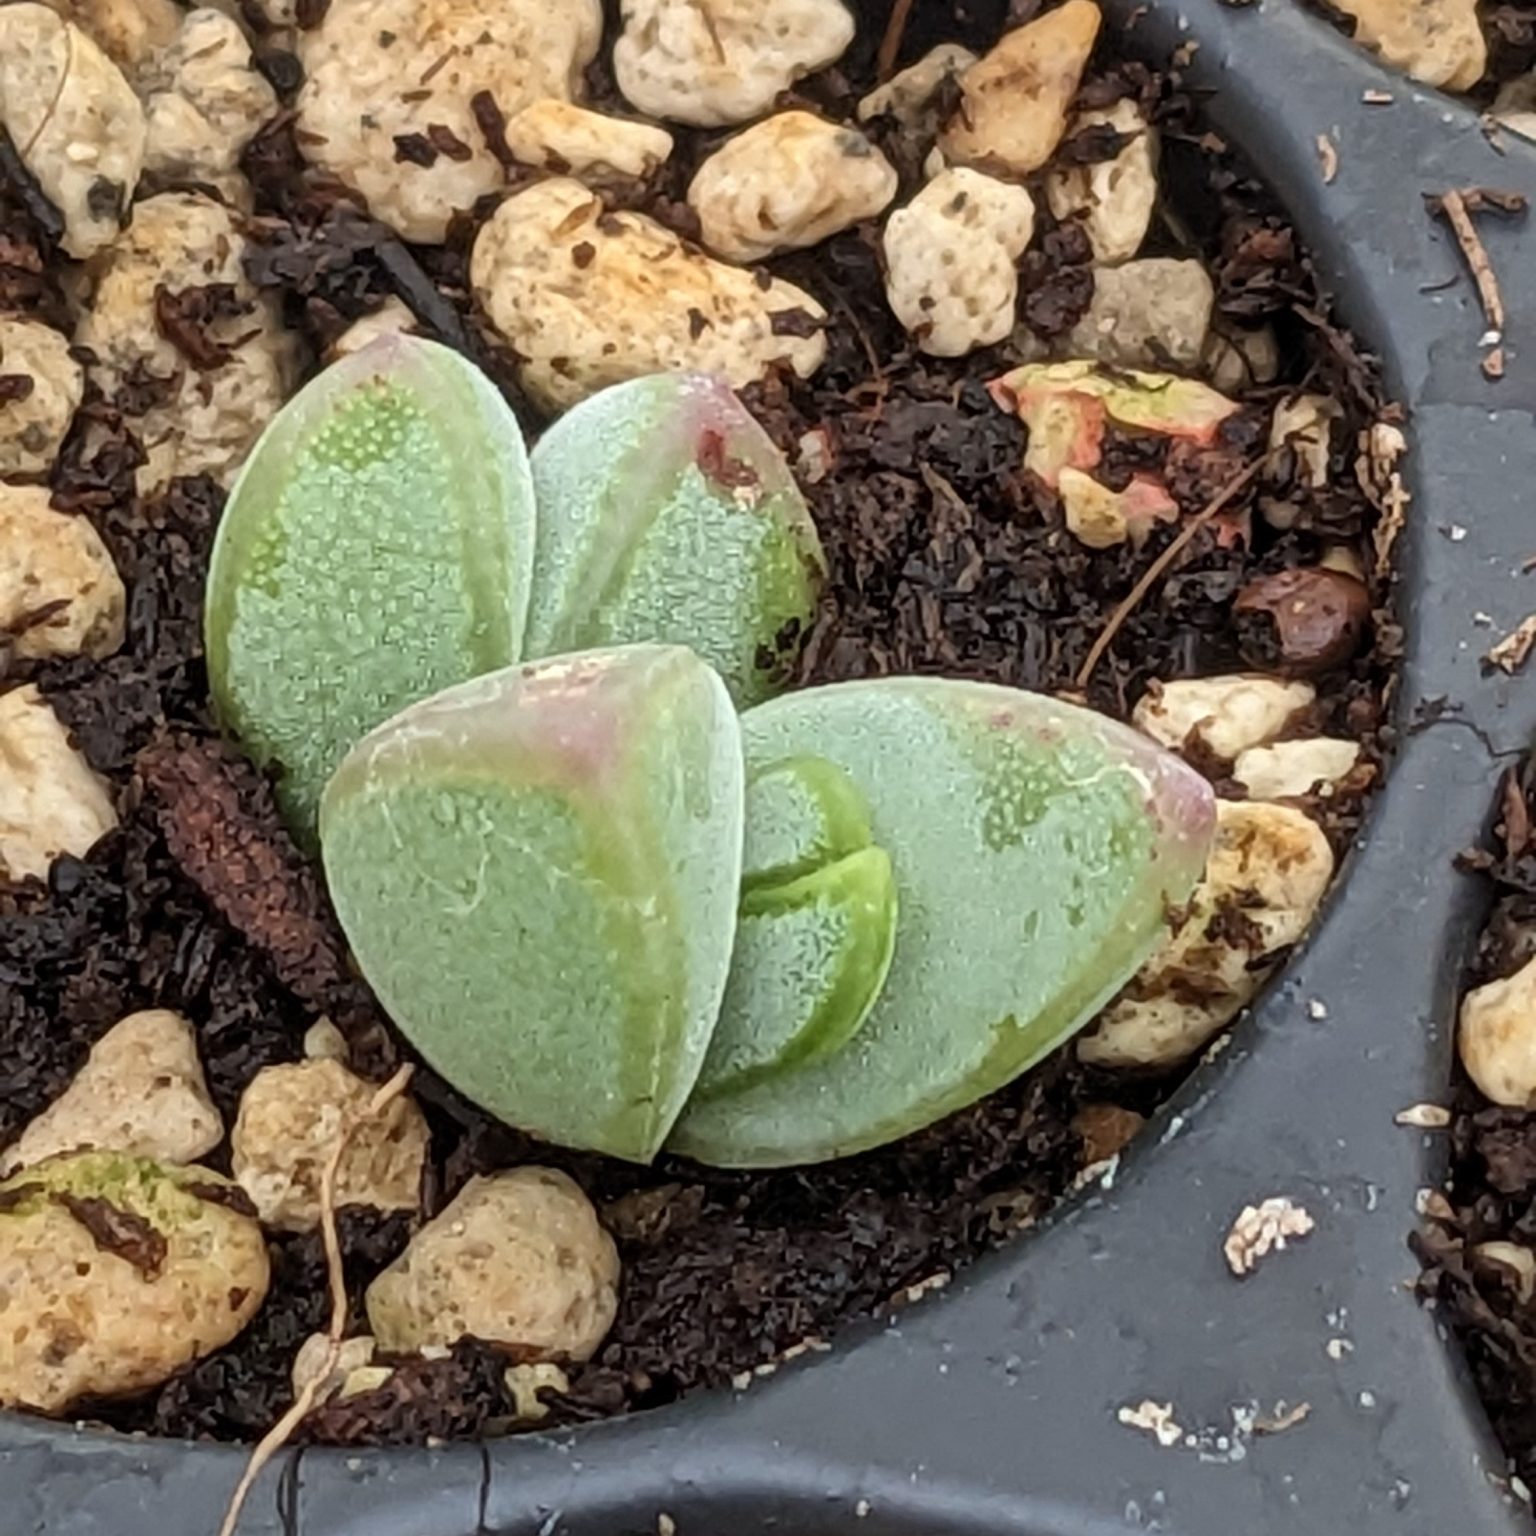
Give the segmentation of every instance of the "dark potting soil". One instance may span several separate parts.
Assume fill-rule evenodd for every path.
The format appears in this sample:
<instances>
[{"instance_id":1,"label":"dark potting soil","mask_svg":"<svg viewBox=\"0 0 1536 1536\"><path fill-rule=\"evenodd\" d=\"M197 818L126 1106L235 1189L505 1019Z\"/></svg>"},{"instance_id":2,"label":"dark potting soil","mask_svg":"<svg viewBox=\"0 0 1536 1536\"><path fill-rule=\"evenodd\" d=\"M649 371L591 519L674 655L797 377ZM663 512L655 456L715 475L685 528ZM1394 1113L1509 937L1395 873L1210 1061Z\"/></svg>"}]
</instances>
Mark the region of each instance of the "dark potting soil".
<instances>
[{"instance_id":1,"label":"dark potting soil","mask_svg":"<svg viewBox=\"0 0 1536 1536\"><path fill-rule=\"evenodd\" d=\"M1536 1248L1536 1111L1491 1106L1460 1073L1453 1101L1450 1175L1443 1190L1432 1195L1426 1222L1412 1242L1424 1266L1420 1294L1434 1301L1460 1337L1475 1384L1515 1473L1536 1488L1536 1312L1516 1270L1476 1251L1483 1244L1497 1241ZM1503 781L1489 847L1468 853L1462 863L1488 875L1495 897L1466 982L1468 988L1512 975L1536 956L1536 758L1528 758Z\"/></svg>"},{"instance_id":2,"label":"dark potting soil","mask_svg":"<svg viewBox=\"0 0 1536 1536\"><path fill-rule=\"evenodd\" d=\"M1204 256L1228 321L1275 326L1284 361L1280 384L1250 391L1218 445L1205 451L1112 437L1105 476L1122 485L1134 469L1159 468L1190 516L1262 448L1274 400L1300 386L1332 396L1342 410L1329 490L1313 491L1288 458L1205 527L1126 620L1084 689L1077 679L1095 641L1176 531L1159 527L1144 547L1089 551L1062 529L1059 506L1022 474L1025 431L983 388L1014 361L1002 348L953 362L922 357L887 311L872 226L773 265L828 306L828 362L811 383L780 380L747 391L748 403L800 470L830 561L832 579L794 669L796 685L906 671L979 678L1065 694L1123 718L1150 681L1284 661L1282 638L1232 617L1244 588L1348 545L1371 571L1374 512L1355 479L1358 433L1384 410L1371 360L1329 319L1304 253L1267 195L1196 120L1175 79L1114 59L1112 37L1084 95L1099 104L1133 93L1155 110L1164 132L1163 185L1174 207L1150 253ZM406 1051L353 974L316 874L280 827L269 788L212 730L201 651L200 595L222 495L208 480L185 480L149 504L134 498L135 422L158 386L145 378L116 400L89 402L51 479L57 505L89 514L111 546L131 593L127 644L107 662L22 663L0 646L0 688L35 679L117 793L123 823L84 860L60 859L47 882L0 888L0 1143L53 1101L108 1026L136 1007L173 1006L195 1021L212 1093L227 1118L260 1067L299 1057L304 1029L324 1012L349 1036L357 1069L382 1078ZM1091 1155L1072 1118L1086 1104L1150 1111L1182 1076L1095 1078L1065 1050L998 1095L901 1144L828 1166L757 1174L719 1173L665 1158L649 1170L546 1148L490 1120L424 1070L414 1084L434 1130L426 1209L437 1210L472 1173L534 1160L570 1169L601 1207L625 1260L620 1317L596 1360L574 1370L549 1422L572 1422L665 1403L698 1386L719 1386L951 1272L1020 1230L1066 1193ZM536 430L506 355L475 326L465 276L471 220L440 250L410 249L301 164L286 117L253 144L247 162L259 197L248 269L318 352L352 320L399 293L429 332L474 357ZM255 1439L288 1407L293 1353L326 1319L324 1263L316 1237L276 1236L270 1298L243 1336L146 1397L98 1409L108 1425L171 1435ZM411 1363L382 1388L312 1416L306 1435L349 1444L495 1433L513 1412L499 1355L470 1340L443 1361ZM1372 570L1373 622L1316 677L1320 697L1303 728L1361 739L1368 767L1315 811L1343 855L1388 742L1382 720L1397 644L1386 585ZM14 164L0 156L0 303L62 314L53 228ZM1085 240L1070 226L1046 230L1026 260L1023 316L1047 340L1072 326L1093 294ZM1004 4L928 1L911 23L902 61L956 36L985 47L1005 22ZM867 0L864 32L841 68L802 84L797 97L845 116L868 85L887 6ZM406 1221L349 1210L340 1225L357 1322L363 1286L406 1242ZM685 228L687 179L720 135L685 135L662 182L630 200ZM918 157L891 123L875 128L912 191ZM1259 496L1289 509L1281 534L1257 513ZM164 317L198 349L197 311ZM267 61L284 90L296 83L290 55ZM598 102L614 99L601 64L591 82ZM1072 152L1089 159L1115 147L1084 142Z\"/></svg>"},{"instance_id":3,"label":"dark potting soil","mask_svg":"<svg viewBox=\"0 0 1536 1536\"><path fill-rule=\"evenodd\" d=\"M1528 0L1509 0L1486 7L1481 13L1481 22L1489 47L1489 66L1483 85L1478 92L1479 98L1493 94L1487 89L1509 82L1536 69L1536 4Z\"/></svg>"}]
</instances>

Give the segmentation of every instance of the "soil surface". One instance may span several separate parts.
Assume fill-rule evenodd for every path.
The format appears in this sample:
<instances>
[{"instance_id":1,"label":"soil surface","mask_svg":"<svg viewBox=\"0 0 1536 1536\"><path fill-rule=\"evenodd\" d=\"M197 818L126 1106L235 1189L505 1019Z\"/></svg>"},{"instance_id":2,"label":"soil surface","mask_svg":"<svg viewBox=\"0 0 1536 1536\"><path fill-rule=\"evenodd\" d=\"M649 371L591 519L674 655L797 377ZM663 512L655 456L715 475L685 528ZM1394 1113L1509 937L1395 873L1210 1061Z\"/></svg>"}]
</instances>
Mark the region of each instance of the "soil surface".
<instances>
[{"instance_id":1,"label":"soil surface","mask_svg":"<svg viewBox=\"0 0 1536 1536\"><path fill-rule=\"evenodd\" d=\"M149 505L132 495L137 399L93 400L52 478L57 505L87 512L108 540L130 589L128 643L108 662L19 663L0 646L0 687L35 679L118 792L123 824L85 860L61 859L47 885L0 886L0 1143L57 1097L97 1036L136 1007L174 1006L196 1023L212 1092L227 1118L258 1068L298 1057L306 1025L327 1012L351 1039L357 1069L382 1076L404 1050L347 962L316 873L281 830L268 787L212 730L201 651L201 587L222 495L209 481L184 481ZM541 1147L488 1119L423 1070L416 1085L434 1132L428 1211L438 1209L471 1173L532 1160L569 1168L597 1202L620 1241L625 1268L619 1322L595 1361L574 1371L552 1421L576 1421L669 1402L696 1386L719 1386L1005 1241L1069 1190L1090 1155L1072 1117L1086 1103L1148 1111L1175 1086L1167 1078L1094 1078L1066 1051L993 1098L904 1143L830 1166L755 1175L712 1172L664 1158L649 1171ZM1096 638L1175 531L1159 527L1143 549L1087 550L1063 530L1055 500L1023 477L1024 430L983 388L1015 360L1004 348L948 363L921 357L888 313L872 227L770 266L813 291L830 309L829 360L813 381L758 387L748 402L792 457L808 431L823 433L831 473L807 487L833 577L796 669L797 684L906 671L975 677L1081 697L1076 678ZM1314 562L1341 542L1371 564L1372 511L1354 476L1357 433L1383 410L1372 362L1333 324L1287 221L1195 115L1176 78L1120 61L1109 35L1084 94L1099 104L1132 93L1154 108L1164 133L1163 187L1171 206L1147 254L1202 254L1216 280L1223 317L1277 328L1285 364L1278 384L1250 392L1217 448L1193 454L1158 440L1114 439L1107 466L1118 484L1149 463L1164 469L1185 514L1195 514L1264 441L1273 401L1299 385L1334 396L1343 411L1330 490L1312 493L1285 463L1261 494L1290 508L1294 526L1280 534L1258 514L1252 489L1206 527L1124 623L1085 691L1091 705L1123 718L1150 680L1231 671L1257 659L1231 608L1254 577ZM479 332L465 294L470 221L442 250L410 249L301 164L287 119L279 119L247 157L259 198L251 276L283 293L288 317L317 352L349 322L398 292L430 332L480 361L533 425L504 355ZM253 1325L230 1346L141 1400L100 1409L107 1424L168 1435L255 1439L288 1406L293 1353L323 1323L327 1304L319 1238L276 1236L273 1291ZM506 1427L512 1408L497 1355L473 1341L309 1420L308 1436L352 1444L480 1434ZM0 306L63 313L51 210L0 155ZM1398 638L1378 583L1376 621L1360 653L1322 677L1309 729L1362 739L1374 764L1388 747L1381 721ZM1070 328L1091 298L1093 279L1080 229L1047 230L1026 260L1024 316L1046 338ZM925 0L902 48L903 62L944 38L986 46L1005 22L1005 5ZM798 98L844 117L869 85L886 6L867 0L865 33L840 67L801 85ZM352 1297L405 1243L407 1222L347 1211L342 1226ZM679 224L688 176L721 135L681 134L677 158L643 205ZM1368 777L1317 810L1342 855L1358 822ZM1536 1128L1520 1120L1524 1199L1509 1197L1507 1231L1536 1190ZM918 171L910 147L888 126L881 133L911 192ZM268 50L269 76L290 96L298 77L292 56ZM1519 1334L1525 1382L1536 1381L1536 1333ZM613 95L600 64L593 85L599 103ZM1520 898L1536 909L1536 862ZM197 315L166 317L196 333Z\"/></svg>"},{"instance_id":2,"label":"soil surface","mask_svg":"<svg viewBox=\"0 0 1536 1536\"><path fill-rule=\"evenodd\" d=\"M1451 1132L1451 1168L1443 1196L1435 1196L1424 1230L1413 1237L1414 1247L1425 1266L1420 1293L1436 1301L1460 1337L1477 1388L1516 1474L1536 1488L1536 1313L1516 1271L1475 1252L1490 1241L1536 1247L1536 1111L1492 1106L1459 1071ZM1466 983L1468 988L1512 975L1536 956L1536 759L1528 759L1504 781L1489 848L1470 852L1462 862L1489 875L1495 899Z\"/></svg>"}]
</instances>

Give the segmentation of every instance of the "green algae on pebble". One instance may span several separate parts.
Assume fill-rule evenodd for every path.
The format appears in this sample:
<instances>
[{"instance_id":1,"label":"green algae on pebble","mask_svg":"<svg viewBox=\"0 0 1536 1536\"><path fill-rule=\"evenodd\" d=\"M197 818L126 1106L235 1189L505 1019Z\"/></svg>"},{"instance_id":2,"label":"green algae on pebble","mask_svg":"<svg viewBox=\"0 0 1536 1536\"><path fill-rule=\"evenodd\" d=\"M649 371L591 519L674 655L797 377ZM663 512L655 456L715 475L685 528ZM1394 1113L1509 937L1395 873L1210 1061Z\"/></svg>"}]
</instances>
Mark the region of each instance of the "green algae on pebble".
<instances>
[{"instance_id":1,"label":"green algae on pebble","mask_svg":"<svg viewBox=\"0 0 1536 1536\"><path fill-rule=\"evenodd\" d=\"M0 1218L23 1215L59 1195L98 1200L124 1210L162 1230L173 1231L199 1219L204 1199L226 1189L234 1203L242 1198L238 1186L224 1176L197 1165L170 1165L149 1158L110 1150L83 1150L59 1154L18 1170L0 1182Z\"/></svg>"},{"instance_id":2,"label":"green algae on pebble","mask_svg":"<svg viewBox=\"0 0 1536 1536\"><path fill-rule=\"evenodd\" d=\"M107 1399L132 1396L158 1386L196 1359L228 1344L261 1308L270 1282L270 1262L264 1233L237 1185L205 1167L167 1165L117 1152L83 1151L48 1158L0 1181L0 1296L7 1324L0 1332L0 1406L60 1416Z\"/></svg>"},{"instance_id":3,"label":"green algae on pebble","mask_svg":"<svg viewBox=\"0 0 1536 1536\"><path fill-rule=\"evenodd\" d=\"M881 848L869 847L782 885L752 889L743 896L730 975L720 1016L695 1092L696 1098L732 1093L783 1070L819 1060L841 1049L857 1032L877 1000L889 970L895 943L898 896L888 855Z\"/></svg>"},{"instance_id":4,"label":"green algae on pebble","mask_svg":"<svg viewBox=\"0 0 1536 1536\"><path fill-rule=\"evenodd\" d=\"M788 467L768 436L721 379L699 374L657 374L610 387L573 408L540 439L531 458L540 512L526 652L534 657L609 645L653 641L687 645L719 671L740 708L761 701L775 692L774 657L782 635L810 621L826 564L813 521Z\"/></svg>"},{"instance_id":5,"label":"green algae on pebble","mask_svg":"<svg viewBox=\"0 0 1536 1536\"><path fill-rule=\"evenodd\" d=\"M535 534L534 492L527 455L516 419L488 379L453 351L423 339L386 337L324 371L289 403L261 436L230 494L210 565L205 625L211 688L220 719L258 764L277 771L279 800L298 834L311 839L323 786L347 751L365 733L416 699L519 660L529 595Z\"/></svg>"},{"instance_id":6,"label":"green algae on pebble","mask_svg":"<svg viewBox=\"0 0 1536 1536\"><path fill-rule=\"evenodd\" d=\"M554 1142L643 1162L655 1156L695 1081L721 1005L735 932L742 842L744 767L738 721L721 679L691 652L676 646L640 645L528 663L456 687L408 709L357 745L326 790L320 815L323 857L334 903L360 967L401 1031L455 1088L506 1122Z\"/></svg>"},{"instance_id":7,"label":"green algae on pebble","mask_svg":"<svg viewBox=\"0 0 1536 1536\"><path fill-rule=\"evenodd\" d=\"M1127 727L1052 699L985 684L909 678L842 684L787 696L748 712L741 720L749 767L807 753L831 758L851 776L870 804L874 839L890 854L900 899L894 959L875 1008L846 1046L824 1060L775 1073L737 1094L692 1101L668 1144L674 1151L719 1166L764 1167L816 1162L869 1149L917 1130L1001 1087L1081 1028L1120 989L1166 932L1168 911L1190 895L1203 869L1215 826L1211 789L1195 772Z\"/></svg>"},{"instance_id":8,"label":"green algae on pebble","mask_svg":"<svg viewBox=\"0 0 1536 1536\"><path fill-rule=\"evenodd\" d=\"M867 803L849 775L836 764L822 757L803 755L756 767L748 776L743 867L743 889L784 883L814 872L828 863L868 847L872 837Z\"/></svg>"}]
</instances>

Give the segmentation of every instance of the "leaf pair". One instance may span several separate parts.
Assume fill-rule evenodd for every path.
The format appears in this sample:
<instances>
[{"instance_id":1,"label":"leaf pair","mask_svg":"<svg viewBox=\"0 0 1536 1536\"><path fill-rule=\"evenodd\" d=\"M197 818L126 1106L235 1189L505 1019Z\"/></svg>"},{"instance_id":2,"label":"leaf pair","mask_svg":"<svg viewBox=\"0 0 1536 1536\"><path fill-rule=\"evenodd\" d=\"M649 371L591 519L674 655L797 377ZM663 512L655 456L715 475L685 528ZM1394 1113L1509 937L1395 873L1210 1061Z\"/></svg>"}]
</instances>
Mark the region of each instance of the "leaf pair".
<instances>
[{"instance_id":1,"label":"leaf pair","mask_svg":"<svg viewBox=\"0 0 1536 1536\"><path fill-rule=\"evenodd\" d=\"M646 1161L664 1144L721 1166L768 1166L815 1161L865 1149L920 1128L1007 1082L1075 1031L1135 972L1202 871L1214 821L1210 790L1196 774L1127 728L1049 699L983 684L912 679L845 684L787 696L736 716L720 678L687 649L642 644L527 665L468 683L406 711L359 745L327 789L321 823L327 878L358 960L394 1019L440 1073L494 1114L551 1140ZM736 917L745 845L750 877Z\"/></svg>"},{"instance_id":2,"label":"leaf pair","mask_svg":"<svg viewBox=\"0 0 1536 1536\"><path fill-rule=\"evenodd\" d=\"M719 670L739 704L755 703L772 691L774 646L782 630L808 621L824 563L812 521L781 455L721 381L695 375L656 376L615 387L573 410L547 433L530 460L510 408L480 372L448 349L411 337L389 337L326 370L288 405L259 441L231 493L210 569L206 624L211 683L219 715L259 763L277 770L284 809L300 835L312 840L323 786L353 743L400 709L445 688L523 659L636 640L676 641L693 647Z\"/></svg>"}]
</instances>

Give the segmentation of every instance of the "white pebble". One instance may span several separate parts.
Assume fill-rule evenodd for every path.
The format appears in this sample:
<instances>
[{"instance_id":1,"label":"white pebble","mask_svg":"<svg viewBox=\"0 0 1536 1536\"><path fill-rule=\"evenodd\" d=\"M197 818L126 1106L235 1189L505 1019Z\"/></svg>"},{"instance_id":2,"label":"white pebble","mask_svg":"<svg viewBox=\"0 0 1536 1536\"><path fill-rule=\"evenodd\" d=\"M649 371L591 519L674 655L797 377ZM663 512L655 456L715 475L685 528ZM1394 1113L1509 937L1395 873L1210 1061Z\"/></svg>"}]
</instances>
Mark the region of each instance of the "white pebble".
<instances>
[{"instance_id":1,"label":"white pebble","mask_svg":"<svg viewBox=\"0 0 1536 1536\"><path fill-rule=\"evenodd\" d=\"M732 138L702 164L689 189L687 201L699 216L703 244L730 261L754 262L782 251L812 246L885 210L898 191L898 175L888 160L862 133L800 110L777 114Z\"/></svg>"},{"instance_id":2,"label":"white pebble","mask_svg":"<svg viewBox=\"0 0 1536 1536\"><path fill-rule=\"evenodd\" d=\"M80 364L70 355L68 339L40 321L23 316L0 316L0 374L21 375L32 380L29 394L0 403L0 476L46 473L52 466L83 396L84 374Z\"/></svg>"},{"instance_id":3,"label":"white pebble","mask_svg":"<svg viewBox=\"0 0 1536 1536\"><path fill-rule=\"evenodd\" d=\"M554 97L530 104L508 122L505 137L512 156L520 163L585 179L589 177L649 177L671 157L674 139L666 130L648 124L607 116Z\"/></svg>"},{"instance_id":4,"label":"white pebble","mask_svg":"<svg viewBox=\"0 0 1536 1536\"><path fill-rule=\"evenodd\" d=\"M1105 126L1130 137L1115 158L1090 165L1063 167L1050 173L1046 183L1047 199L1058 221L1080 216L1098 262L1109 266L1135 258L1147 235L1158 196L1157 168L1159 155L1158 136L1135 102L1124 98L1109 107L1082 112L1071 122L1072 134Z\"/></svg>"},{"instance_id":5,"label":"white pebble","mask_svg":"<svg viewBox=\"0 0 1536 1536\"><path fill-rule=\"evenodd\" d=\"M320 1174L345 1128L352 1126L335 1178L336 1205L364 1205L381 1211L417 1209L428 1140L427 1123L413 1100L402 1094L372 1117L364 1114L377 1089L336 1060L324 1057L263 1068L245 1089L231 1138L231 1169L267 1225L290 1231L312 1230L320 1222Z\"/></svg>"},{"instance_id":6,"label":"white pebble","mask_svg":"<svg viewBox=\"0 0 1536 1536\"><path fill-rule=\"evenodd\" d=\"M1479 22L1476 0L1337 0L1339 10L1357 19L1356 41L1379 53L1384 60L1426 84L1458 91L1468 90L1482 78L1487 64L1487 47Z\"/></svg>"},{"instance_id":7,"label":"white pebble","mask_svg":"<svg viewBox=\"0 0 1536 1536\"><path fill-rule=\"evenodd\" d=\"M121 70L136 88L143 88L145 74L152 71L166 48L172 43L186 13L172 0L44 0L61 17L82 29Z\"/></svg>"},{"instance_id":8,"label":"white pebble","mask_svg":"<svg viewBox=\"0 0 1536 1536\"><path fill-rule=\"evenodd\" d=\"M492 325L522 359L521 382L548 409L565 409L608 385L655 372L689 370L719 373L736 389L763 377L775 363L783 363L804 379L823 361L826 345L823 335L774 334L774 316L796 312L813 322L825 319L825 310L806 293L781 279L760 283L755 273L708 258L644 213L606 211L602 200L572 178L557 178L535 184L507 199L479 232L470 264L474 294Z\"/></svg>"},{"instance_id":9,"label":"white pebble","mask_svg":"<svg viewBox=\"0 0 1536 1536\"><path fill-rule=\"evenodd\" d=\"M962 44L948 43L937 46L921 59L892 76L887 82L865 96L858 104L857 115L860 121L867 122L888 114L908 128L919 128L928 122L935 98L946 84L964 74L977 60L977 56Z\"/></svg>"},{"instance_id":10,"label":"white pebble","mask_svg":"<svg viewBox=\"0 0 1536 1536\"><path fill-rule=\"evenodd\" d=\"M1265 803L1220 801L1216 844L1182 923L1078 1043L1079 1058L1097 1067L1122 1068L1172 1065L1199 1050L1240 1012L1258 991L1276 954L1298 942L1308 929L1331 880L1336 862L1322 829L1298 809Z\"/></svg>"},{"instance_id":11,"label":"white pebble","mask_svg":"<svg viewBox=\"0 0 1536 1536\"><path fill-rule=\"evenodd\" d=\"M0 629L12 632L14 653L23 657L86 655L100 660L120 648L124 637L126 593L113 559L93 526L82 516L52 510L46 487L0 484ZM64 606L38 622L29 622L31 616L58 603Z\"/></svg>"},{"instance_id":12,"label":"white pebble","mask_svg":"<svg viewBox=\"0 0 1536 1536\"><path fill-rule=\"evenodd\" d=\"M1357 742L1338 738L1311 737L1250 748L1241 753L1235 762L1233 776L1254 800L1271 800L1303 796L1331 788L1350 774L1360 760L1361 748Z\"/></svg>"},{"instance_id":13,"label":"white pebble","mask_svg":"<svg viewBox=\"0 0 1536 1536\"><path fill-rule=\"evenodd\" d=\"M234 19L208 7L189 12L177 38L158 66L161 88L148 97L145 168L167 178L202 182L215 187L242 206L249 206L250 190L240 167L240 155L259 129L278 112L278 100L271 85L257 67L250 44Z\"/></svg>"},{"instance_id":14,"label":"white pebble","mask_svg":"<svg viewBox=\"0 0 1536 1536\"><path fill-rule=\"evenodd\" d=\"M120 69L83 30L62 20L43 4L21 3L0 7L0 125L7 130L25 165L64 220L63 249L78 260L90 257L115 238L137 186L144 157L146 131L143 107Z\"/></svg>"},{"instance_id":15,"label":"white pebble","mask_svg":"<svg viewBox=\"0 0 1536 1536\"><path fill-rule=\"evenodd\" d=\"M1172 680L1155 685L1135 706L1132 723L1163 745L1178 751L1197 744L1223 758L1234 761L1246 749L1272 741L1297 713L1315 702L1315 688L1304 682L1288 682L1256 674L1235 674L1216 677Z\"/></svg>"},{"instance_id":16,"label":"white pebble","mask_svg":"<svg viewBox=\"0 0 1536 1536\"><path fill-rule=\"evenodd\" d=\"M1478 1089L1495 1104L1522 1109L1528 1107L1536 1094L1536 960L1531 960L1514 974L1468 991L1460 1008L1458 1044L1462 1063Z\"/></svg>"},{"instance_id":17,"label":"white pebble","mask_svg":"<svg viewBox=\"0 0 1536 1536\"><path fill-rule=\"evenodd\" d=\"M176 1165L192 1163L218 1145L224 1134L222 1119L209 1096L192 1028L186 1019L171 1010L157 1009L128 1015L101 1037L64 1093L28 1126L0 1160L0 1178L59 1154L83 1150L116 1151Z\"/></svg>"},{"instance_id":18,"label":"white pebble","mask_svg":"<svg viewBox=\"0 0 1536 1536\"><path fill-rule=\"evenodd\" d=\"M856 23L841 0L635 0L622 0L623 27L612 54L617 85L627 100L646 115L704 128L745 122L766 112L779 94L802 77L836 62L853 40Z\"/></svg>"},{"instance_id":19,"label":"white pebble","mask_svg":"<svg viewBox=\"0 0 1536 1536\"><path fill-rule=\"evenodd\" d=\"M909 205L890 216L884 236L887 298L898 320L913 335L922 350L938 357L955 357L1003 340L1013 328L1018 289L1017 262L1032 238L1035 217L1034 204L1027 190L963 168L945 171L929 183Z\"/></svg>"},{"instance_id":20,"label":"white pebble","mask_svg":"<svg viewBox=\"0 0 1536 1536\"><path fill-rule=\"evenodd\" d=\"M0 694L0 759L7 767L0 775L0 873L16 881L28 875L45 878L55 859L64 853L82 857L118 823L107 786L70 742L68 733L34 684Z\"/></svg>"},{"instance_id":21,"label":"white pebble","mask_svg":"<svg viewBox=\"0 0 1536 1536\"><path fill-rule=\"evenodd\" d=\"M428 1345L450 1346L465 1335L521 1347L547 1357L584 1361L594 1354L615 1319L620 1268L617 1250L582 1190L562 1172L527 1167L471 1180L445 1210L414 1235L405 1252L370 1284L365 1298L369 1321L382 1349L407 1352Z\"/></svg>"}]
</instances>

